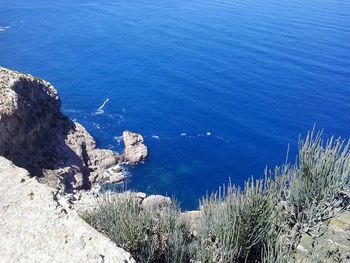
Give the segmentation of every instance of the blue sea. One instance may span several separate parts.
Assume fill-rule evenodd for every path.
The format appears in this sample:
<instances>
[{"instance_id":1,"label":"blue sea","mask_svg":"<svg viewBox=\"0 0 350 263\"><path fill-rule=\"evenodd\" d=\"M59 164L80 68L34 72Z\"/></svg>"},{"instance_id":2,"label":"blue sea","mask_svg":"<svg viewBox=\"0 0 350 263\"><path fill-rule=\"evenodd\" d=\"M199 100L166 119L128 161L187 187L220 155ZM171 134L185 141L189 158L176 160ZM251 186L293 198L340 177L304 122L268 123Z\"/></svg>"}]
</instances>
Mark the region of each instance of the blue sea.
<instances>
[{"instance_id":1,"label":"blue sea","mask_svg":"<svg viewBox=\"0 0 350 263\"><path fill-rule=\"evenodd\" d=\"M198 198L230 181L238 185L251 176L262 178L266 166L271 167L284 163L288 146L290 144L290 160L294 161L299 136L303 137L315 123L317 128L324 128L324 137L332 135L348 138L350 134L350 1L346 0L154 0L62 0L58 1L42 0L0 0L0 65L46 79L56 87L63 102L62 109L65 114L84 125L95 138L99 147L105 147L120 152L123 147L119 137L125 129L143 134L151 155L144 164L129 168L130 177L127 185L129 189L174 196L185 210L198 207ZM95 112L106 101L101 111Z\"/></svg>"}]
</instances>

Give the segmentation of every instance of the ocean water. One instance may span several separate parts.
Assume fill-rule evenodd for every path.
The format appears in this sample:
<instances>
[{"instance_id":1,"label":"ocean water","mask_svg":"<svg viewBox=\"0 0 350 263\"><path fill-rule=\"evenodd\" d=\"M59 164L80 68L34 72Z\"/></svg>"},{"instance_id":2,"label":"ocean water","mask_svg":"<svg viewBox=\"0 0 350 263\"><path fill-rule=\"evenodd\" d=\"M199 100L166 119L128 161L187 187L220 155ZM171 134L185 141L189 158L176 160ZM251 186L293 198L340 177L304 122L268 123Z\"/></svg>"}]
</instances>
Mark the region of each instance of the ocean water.
<instances>
[{"instance_id":1,"label":"ocean water","mask_svg":"<svg viewBox=\"0 0 350 263\"><path fill-rule=\"evenodd\" d=\"M316 122L316 127L324 129L324 136L334 135L348 138L350 134L350 1L344 0L185 0L71 0L49 1L0 0L0 65L32 74L50 81L58 90L63 103L63 110L67 115L86 126L89 132L96 138L98 145L118 151L122 149L119 137L125 129L141 133L150 151L149 159L143 164L129 169L130 175L127 187L149 193L165 194L176 197L184 209L196 208L200 197L226 183L230 178L233 183L240 184L250 176L261 177L266 165L272 167L284 162L288 145L290 144L290 159L294 159L299 135L303 136ZM101 111L95 111L106 102Z\"/></svg>"}]
</instances>

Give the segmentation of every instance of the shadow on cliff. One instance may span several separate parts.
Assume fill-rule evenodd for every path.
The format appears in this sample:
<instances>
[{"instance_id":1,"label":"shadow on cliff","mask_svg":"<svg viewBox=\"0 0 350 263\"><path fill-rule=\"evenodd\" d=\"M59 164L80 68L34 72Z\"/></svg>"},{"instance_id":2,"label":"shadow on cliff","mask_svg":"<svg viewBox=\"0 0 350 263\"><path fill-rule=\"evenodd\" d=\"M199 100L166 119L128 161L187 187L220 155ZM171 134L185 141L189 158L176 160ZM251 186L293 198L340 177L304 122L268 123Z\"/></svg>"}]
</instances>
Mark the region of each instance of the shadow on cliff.
<instances>
[{"instance_id":1,"label":"shadow on cliff","mask_svg":"<svg viewBox=\"0 0 350 263\"><path fill-rule=\"evenodd\" d=\"M73 190L73 186L86 189L90 188L89 175L90 177L89 158L85 142L75 143L75 152L67 144L67 139L68 135L74 133L77 129L76 124L60 112L61 103L57 95L51 92L45 83L39 80L30 81L25 78L20 78L10 87L17 95L16 108L7 116L0 117L0 154L11 160L15 164L28 170L32 176L36 176L41 180L59 180L65 184L66 191L69 192ZM53 174L52 179L49 175Z\"/></svg>"}]
</instances>

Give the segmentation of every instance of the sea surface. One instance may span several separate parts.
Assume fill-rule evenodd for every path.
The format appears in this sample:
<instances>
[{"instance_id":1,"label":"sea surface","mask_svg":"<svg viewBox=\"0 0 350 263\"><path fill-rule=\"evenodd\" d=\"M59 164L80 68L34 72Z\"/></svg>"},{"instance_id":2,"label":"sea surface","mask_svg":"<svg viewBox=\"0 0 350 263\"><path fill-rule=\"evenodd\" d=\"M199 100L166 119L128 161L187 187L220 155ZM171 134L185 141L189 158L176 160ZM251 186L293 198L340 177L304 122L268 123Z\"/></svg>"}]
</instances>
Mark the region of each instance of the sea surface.
<instances>
[{"instance_id":1,"label":"sea surface","mask_svg":"<svg viewBox=\"0 0 350 263\"><path fill-rule=\"evenodd\" d=\"M266 166L271 167L284 163L288 146L290 145L289 161L294 161L299 136L303 137L311 127L324 128L324 137L333 134L347 139L350 135L350 0L160 0L37 0L33 1L15 0L0 0L0 65L49 80L58 90L63 103L63 112L84 125L96 139L99 147L105 147L120 152L123 147L119 137L125 129L143 134L151 154L144 164L129 169L128 189L174 196L185 210L198 207L198 198L230 181L238 185L251 176L262 178Z\"/></svg>"}]
</instances>

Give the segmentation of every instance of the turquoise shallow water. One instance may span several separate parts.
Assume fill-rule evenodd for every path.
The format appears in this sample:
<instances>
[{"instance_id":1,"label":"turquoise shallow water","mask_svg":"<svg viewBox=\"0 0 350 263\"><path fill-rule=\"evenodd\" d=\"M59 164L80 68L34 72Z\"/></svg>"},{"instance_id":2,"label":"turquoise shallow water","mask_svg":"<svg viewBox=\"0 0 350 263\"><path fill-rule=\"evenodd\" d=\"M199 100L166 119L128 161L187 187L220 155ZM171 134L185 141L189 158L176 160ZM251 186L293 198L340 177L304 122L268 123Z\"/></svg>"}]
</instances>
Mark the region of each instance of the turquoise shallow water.
<instances>
[{"instance_id":1,"label":"turquoise shallow water","mask_svg":"<svg viewBox=\"0 0 350 263\"><path fill-rule=\"evenodd\" d=\"M225 183L230 179L239 185L250 176L261 177L266 165L273 166L284 162L287 145L291 144L291 157L295 156L297 139L315 124L325 130L325 136L332 134L348 138L350 130L350 2L337 0L284 1L268 0L159 1L130 0L110 1L78 0L46 1L0 0L0 65L39 76L52 82L58 90L63 102L63 111L72 118L84 124L95 137L99 145L119 151L118 137L125 128L143 134L151 155L145 164L131 169L128 187L150 193L168 194L177 198L185 209L195 208L199 197ZM96 111L106 99L110 99L103 109L105 113L95 115Z\"/></svg>"}]
</instances>

